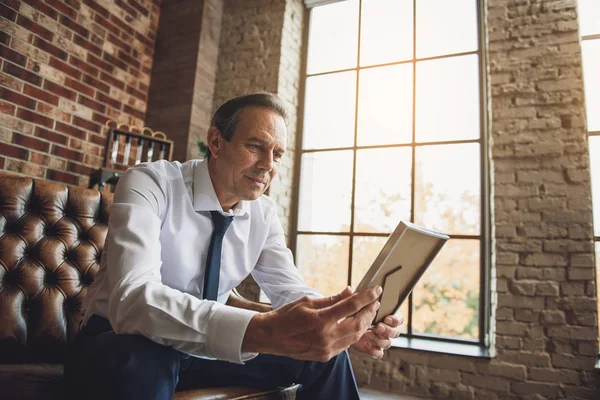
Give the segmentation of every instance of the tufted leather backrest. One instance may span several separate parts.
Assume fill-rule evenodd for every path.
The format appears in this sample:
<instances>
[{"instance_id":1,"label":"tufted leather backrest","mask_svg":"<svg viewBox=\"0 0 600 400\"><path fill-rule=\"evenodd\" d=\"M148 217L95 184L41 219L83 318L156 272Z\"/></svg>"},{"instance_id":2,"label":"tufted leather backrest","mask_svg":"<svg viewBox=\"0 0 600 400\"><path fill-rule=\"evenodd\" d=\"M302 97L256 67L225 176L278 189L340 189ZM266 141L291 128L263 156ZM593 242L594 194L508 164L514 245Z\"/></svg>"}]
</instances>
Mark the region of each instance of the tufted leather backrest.
<instances>
[{"instance_id":1,"label":"tufted leather backrest","mask_svg":"<svg viewBox=\"0 0 600 400\"><path fill-rule=\"evenodd\" d=\"M75 188L40 180L0 173L0 362L62 361L66 344L79 330L81 303L99 267L101 253L104 246L112 194L79 188Z\"/></svg>"}]
</instances>

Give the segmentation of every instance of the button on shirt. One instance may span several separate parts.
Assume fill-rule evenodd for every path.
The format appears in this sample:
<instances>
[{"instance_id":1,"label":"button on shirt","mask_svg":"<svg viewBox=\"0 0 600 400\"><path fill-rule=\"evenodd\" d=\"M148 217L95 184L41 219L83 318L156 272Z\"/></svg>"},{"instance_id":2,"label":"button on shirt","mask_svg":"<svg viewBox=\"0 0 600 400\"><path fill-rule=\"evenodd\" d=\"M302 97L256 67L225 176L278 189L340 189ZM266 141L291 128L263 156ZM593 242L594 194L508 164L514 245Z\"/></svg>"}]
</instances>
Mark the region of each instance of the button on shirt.
<instances>
[{"instance_id":1,"label":"button on shirt","mask_svg":"<svg viewBox=\"0 0 600 400\"><path fill-rule=\"evenodd\" d=\"M218 296L217 301L202 300L206 258L213 227L210 211L223 212L212 184L206 162L192 160L184 163L161 161L137 165L122 176L116 190L109 220L109 226L99 271L84 300L84 321L94 314L108 318L116 333L144 335L154 341L194 356L213 358L241 363L257 355L240 351L248 323L256 312L224 305L233 289L251 273L276 308L306 295L319 296L317 292L307 287L300 276L287 246L275 203L265 195L253 201L241 201L231 210L226 212L235 217L223 240Z\"/></svg>"}]
</instances>

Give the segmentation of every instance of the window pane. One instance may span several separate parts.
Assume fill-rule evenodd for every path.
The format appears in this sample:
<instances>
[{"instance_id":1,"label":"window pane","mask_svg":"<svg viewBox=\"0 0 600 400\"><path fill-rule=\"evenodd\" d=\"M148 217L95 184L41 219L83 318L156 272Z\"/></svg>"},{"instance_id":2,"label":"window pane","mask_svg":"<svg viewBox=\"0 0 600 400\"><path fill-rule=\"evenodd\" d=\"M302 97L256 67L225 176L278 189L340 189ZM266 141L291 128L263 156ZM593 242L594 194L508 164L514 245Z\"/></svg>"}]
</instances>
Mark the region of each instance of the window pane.
<instances>
[{"instance_id":1,"label":"window pane","mask_svg":"<svg viewBox=\"0 0 600 400\"><path fill-rule=\"evenodd\" d=\"M343 290L348 284L347 278L349 262L349 238L345 236L315 235L298 235L296 257L299 270L307 285L317 290L325 296L336 294Z\"/></svg>"},{"instance_id":2,"label":"window pane","mask_svg":"<svg viewBox=\"0 0 600 400\"><path fill-rule=\"evenodd\" d=\"M600 236L600 136L590 136L588 139L589 143L590 159L591 186L592 188L593 214L594 236Z\"/></svg>"},{"instance_id":3,"label":"window pane","mask_svg":"<svg viewBox=\"0 0 600 400\"><path fill-rule=\"evenodd\" d=\"M358 0L350 0L313 8L311 12L310 21L307 69L308 74L351 68L356 67L358 48Z\"/></svg>"},{"instance_id":4,"label":"window pane","mask_svg":"<svg viewBox=\"0 0 600 400\"><path fill-rule=\"evenodd\" d=\"M309 77L306 82L305 105L303 136L303 149L316 149L354 146L354 127L356 100L356 71L346 72Z\"/></svg>"},{"instance_id":5,"label":"window pane","mask_svg":"<svg viewBox=\"0 0 600 400\"><path fill-rule=\"evenodd\" d=\"M478 50L477 13L477 0L454 0L450 1L436 0L418 0L416 4L417 42L416 46L418 58Z\"/></svg>"},{"instance_id":6,"label":"window pane","mask_svg":"<svg viewBox=\"0 0 600 400\"><path fill-rule=\"evenodd\" d=\"M415 215L415 223L436 230L449 234L471 234L478 235L480 231L480 151L479 144L470 144L423 146L416 149Z\"/></svg>"},{"instance_id":7,"label":"window pane","mask_svg":"<svg viewBox=\"0 0 600 400\"><path fill-rule=\"evenodd\" d=\"M426 61L417 63L416 80L416 142L445 141L452 140L475 139L480 137L480 115L478 55L470 55Z\"/></svg>"},{"instance_id":8,"label":"window pane","mask_svg":"<svg viewBox=\"0 0 600 400\"><path fill-rule=\"evenodd\" d=\"M579 0L578 3L579 6L578 10L578 14L580 26L580 34L583 36L595 34L600 34L600 2L597 0Z\"/></svg>"},{"instance_id":9,"label":"window pane","mask_svg":"<svg viewBox=\"0 0 600 400\"><path fill-rule=\"evenodd\" d=\"M387 237L381 237L373 236L369 237L355 236L353 242L353 250L352 275L351 284L353 288L356 288L371 265L387 241Z\"/></svg>"},{"instance_id":10,"label":"window pane","mask_svg":"<svg viewBox=\"0 0 600 400\"><path fill-rule=\"evenodd\" d=\"M330 151L318 153L307 153L302 155L300 186L300 202L298 223L300 231L340 232L348 232L350 223L353 159L353 151Z\"/></svg>"},{"instance_id":11,"label":"window pane","mask_svg":"<svg viewBox=\"0 0 600 400\"><path fill-rule=\"evenodd\" d=\"M401 219L410 220L411 204L411 173L412 155L411 148L405 148L372 149L358 150L357 155L356 187L355 194L355 215L354 232L360 232L391 233Z\"/></svg>"},{"instance_id":12,"label":"window pane","mask_svg":"<svg viewBox=\"0 0 600 400\"><path fill-rule=\"evenodd\" d=\"M358 145L363 146L368 145L412 143L412 64L399 65L367 69L360 72L358 118Z\"/></svg>"},{"instance_id":13,"label":"window pane","mask_svg":"<svg viewBox=\"0 0 600 400\"><path fill-rule=\"evenodd\" d=\"M593 40L586 40L582 41L582 51L584 79L585 95L587 122L588 131L600 131L600 42L600 38Z\"/></svg>"},{"instance_id":14,"label":"window pane","mask_svg":"<svg viewBox=\"0 0 600 400\"><path fill-rule=\"evenodd\" d=\"M479 336L479 285L480 279L479 240L466 240L450 239L425 273L413 291L413 332L418 333L425 333L475 339Z\"/></svg>"},{"instance_id":15,"label":"window pane","mask_svg":"<svg viewBox=\"0 0 600 400\"><path fill-rule=\"evenodd\" d=\"M361 29L361 49L360 62L361 66L387 63L412 59L413 55L413 13L412 0L372 0L362 2Z\"/></svg>"}]
</instances>

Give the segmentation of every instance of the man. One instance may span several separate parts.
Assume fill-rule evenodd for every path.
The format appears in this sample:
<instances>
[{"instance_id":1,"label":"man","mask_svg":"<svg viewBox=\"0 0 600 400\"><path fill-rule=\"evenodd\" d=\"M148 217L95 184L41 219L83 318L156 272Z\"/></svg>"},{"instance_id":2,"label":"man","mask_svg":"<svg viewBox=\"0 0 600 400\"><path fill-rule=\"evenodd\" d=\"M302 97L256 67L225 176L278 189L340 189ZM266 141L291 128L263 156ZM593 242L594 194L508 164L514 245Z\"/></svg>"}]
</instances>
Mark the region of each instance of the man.
<instances>
[{"instance_id":1,"label":"man","mask_svg":"<svg viewBox=\"0 0 600 400\"><path fill-rule=\"evenodd\" d=\"M209 154L206 161L193 160L184 163L160 161L135 166L122 177L116 189L101 266L84 302L84 326L74 342L65 366L67 388L73 398L134 399L170 399L177 385L185 388L230 385L268 387L300 383L299 399L357 399L358 392L346 350L352 346L379 359L390 345L390 339L398 336L401 321L392 316L373 330L367 330L378 307L379 287L356 293L347 289L335 296L324 298L304 284L287 249L274 202L263 194L275 176L286 147L285 107L276 96L266 93L257 93L229 100L216 112L207 135ZM224 305L230 293L248 274L252 274L273 304L274 311L260 313Z\"/></svg>"}]
</instances>

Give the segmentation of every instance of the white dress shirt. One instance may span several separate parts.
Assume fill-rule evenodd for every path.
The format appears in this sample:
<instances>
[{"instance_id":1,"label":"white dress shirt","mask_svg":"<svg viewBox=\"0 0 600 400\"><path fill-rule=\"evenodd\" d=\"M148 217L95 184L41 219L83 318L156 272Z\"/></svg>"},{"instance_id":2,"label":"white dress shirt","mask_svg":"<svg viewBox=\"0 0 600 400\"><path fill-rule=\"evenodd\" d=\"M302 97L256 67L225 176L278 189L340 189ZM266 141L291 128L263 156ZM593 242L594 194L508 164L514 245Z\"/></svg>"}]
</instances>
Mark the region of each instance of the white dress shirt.
<instances>
[{"instance_id":1,"label":"white dress shirt","mask_svg":"<svg viewBox=\"0 0 600 400\"><path fill-rule=\"evenodd\" d=\"M107 318L117 334L141 334L156 342L194 356L207 357L241 363L257 355L240 351L248 323L256 312L224 305L232 289L251 273L276 308L305 295L320 296L317 292L307 287L300 276L287 246L274 202L265 195L254 201L240 201L228 214L235 216L223 239L218 301L202 300L206 258L213 227L210 211L223 211L215 193L206 162L192 160L184 163L160 161L138 165L123 175L117 186L108 226L108 231L99 271L84 300L84 322L94 314Z\"/></svg>"}]
</instances>

